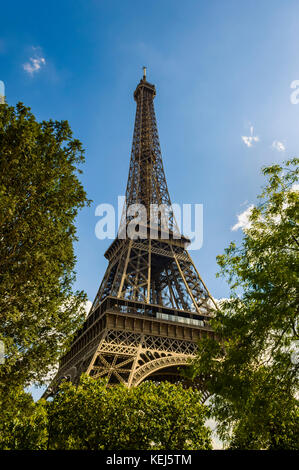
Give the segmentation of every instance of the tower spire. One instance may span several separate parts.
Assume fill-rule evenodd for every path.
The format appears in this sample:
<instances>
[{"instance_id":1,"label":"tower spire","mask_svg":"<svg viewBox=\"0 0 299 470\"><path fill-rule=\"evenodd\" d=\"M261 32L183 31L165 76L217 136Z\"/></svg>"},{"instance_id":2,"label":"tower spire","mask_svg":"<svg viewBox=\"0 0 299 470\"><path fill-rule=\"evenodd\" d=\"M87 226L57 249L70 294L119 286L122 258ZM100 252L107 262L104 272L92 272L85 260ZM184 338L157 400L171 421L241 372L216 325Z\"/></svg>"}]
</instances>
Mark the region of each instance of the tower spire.
<instances>
[{"instance_id":1,"label":"tower spire","mask_svg":"<svg viewBox=\"0 0 299 470\"><path fill-rule=\"evenodd\" d=\"M146 77L147 67L145 66L143 66L143 80L146 81Z\"/></svg>"},{"instance_id":2,"label":"tower spire","mask_svg":"<svg viewBox=\"0 0 299 470\"><path fill-rule=\"evenodd\" d=\"M134 98L136 102L136 111L132 147L128 179L126 191L126 206L122 215L119 233L123 231L129 220L125 211L126 209L134 204L141 204L146 208L147 216L147 224L150 225L151 207L156 206L164 207L168 211L167 216L167 222L163 218L163 223L167 224L167 229L178 234L179 230L175 221L163 166L159 137L153 101L156 95L156 89L154 85L146 81L146 67L143 67L144 73L143 78L137 86L134 92Z\"/></svg>"}]
</instances>

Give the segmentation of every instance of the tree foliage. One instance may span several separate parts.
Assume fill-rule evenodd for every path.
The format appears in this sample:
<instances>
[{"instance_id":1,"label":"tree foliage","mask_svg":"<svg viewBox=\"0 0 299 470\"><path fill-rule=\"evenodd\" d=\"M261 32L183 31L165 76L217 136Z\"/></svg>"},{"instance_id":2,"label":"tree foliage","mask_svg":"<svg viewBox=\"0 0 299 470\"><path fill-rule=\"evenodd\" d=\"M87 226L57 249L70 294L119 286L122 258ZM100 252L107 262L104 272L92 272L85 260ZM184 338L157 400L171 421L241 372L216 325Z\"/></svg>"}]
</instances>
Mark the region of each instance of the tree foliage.
<instances>
[{"instance_id":1,"label":"tree foliage","mask_svg":"<svg viewBox=\"0 0 299 470\"><path fill-rule=\"evenodd\" d=\"M259 198L261 202L252 209L241 246L232 243L218 259L221 270L219 274L227 278L231 288L231 298L221 302L212 323L217 339L201 341L198 355L192 369L192 375L203 374L207 379L206 385L213 396L212 402L213 412L218 422L220 435L234 448L253 448L257 449L294 448L298 446L299 427L298 422L298 354L299 258L299 211L298 158L286 162L284 166L275 165L262 169L268 181Z\"/></svg>"},{"instance_id":2,"label":"tree foliage","mask_svg":"<svg viewBox=\"0 0 299 470\"><path fill-rule=\"evenodd\" d=\"M200 403L200 395L198 391L165 382L158 384L146 382L135 388L129 389L122 385L107 387L107 383L102 379L97 380L83 375L78 388L69 382L64 382L52 402L29 403L26 396L17 397L20 403L26 404L18 416L5 416L0 434L0 448L13 449L35 448L40 449L79 449L83 450L160 449L176 450L185 449L211 449L211 431L204 426L208 408Z\"/></svg>"},{"instance_id":3,"label":"tree foliage","mask_svg":"<svg viewBox=\"0 0 299 470\"><path fill-rule=\"evenodd\" d=\"M0 401L1 416L0 425L0 450L42 450L47 448L48 436L48 421L46 400L41 400L35 404L30 393L26 393L20 386L6 389L6 394L0 394Z\"/></svg>"},{"instance_id":4,"label":"tree foliage","mask_svg":"<svg viewBox=\"0 0 299 470\"><path fill-rule=\"evenodd\" d=\"M72 292L72 285L75 278L74 268L76 259L74 253L73 244L76 239L75 219L79 209L87 203L86 194L78 178L79 166L84 160L82 145L77 139L73 139L71 130L67 121L50 121L37 122L30 109L19 103L14 107L4 104L0 106L0 338L5 343L5 364L0 366L0 380L3 392L7 393L7 387L28 385L32 381L42 381L45 375L57 360L72 334L82 322L84 292Z\"/></svg>"}]
</instances>

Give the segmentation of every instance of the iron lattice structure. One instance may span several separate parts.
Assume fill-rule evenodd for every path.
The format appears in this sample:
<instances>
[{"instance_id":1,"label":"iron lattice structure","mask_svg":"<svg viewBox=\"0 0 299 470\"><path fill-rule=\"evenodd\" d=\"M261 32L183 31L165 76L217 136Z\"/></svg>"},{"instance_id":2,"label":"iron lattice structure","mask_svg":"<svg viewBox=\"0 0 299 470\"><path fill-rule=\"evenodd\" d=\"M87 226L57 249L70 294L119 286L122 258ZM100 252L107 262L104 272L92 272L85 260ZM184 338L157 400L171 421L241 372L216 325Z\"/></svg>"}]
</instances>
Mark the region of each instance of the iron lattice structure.
<instances>
[{"instance_id":1,"label":"iron lattice structure","mask_svg":"<svg viewBox=\"0 0 299 470\"><path fill-rule=\"evenodd\" d=\"M186 248L189 241L186 237L180 235L173 214L163 166L153 101L156 93L155 86L147 82L145 73L133 94L137 104L132 149L126 195L126 205L123 212L118 235L105 254L109 264L87 319L75 338L69 352L62 358L57 376L46 394L51 393L62 378L67 378L76 383L83 372L95 377L107 375L110 383L120 382L130 386L137 385L145 379L160 380L177 380L180 367L187 365L196 352L197 343L201 338L214 335L208 321L216 306L197 270ZM129 238L123 235L132 217L127 213L131 204L142 204L146 208L147 220L144 228L148 238ZM150 210L151 204L164 205L169 209L169 216L166 221L162 216L157 222L158 237L152 238L150 230L151 226ZM164 236L168 228L168 237Z\"/></svg>"}]
</instances>

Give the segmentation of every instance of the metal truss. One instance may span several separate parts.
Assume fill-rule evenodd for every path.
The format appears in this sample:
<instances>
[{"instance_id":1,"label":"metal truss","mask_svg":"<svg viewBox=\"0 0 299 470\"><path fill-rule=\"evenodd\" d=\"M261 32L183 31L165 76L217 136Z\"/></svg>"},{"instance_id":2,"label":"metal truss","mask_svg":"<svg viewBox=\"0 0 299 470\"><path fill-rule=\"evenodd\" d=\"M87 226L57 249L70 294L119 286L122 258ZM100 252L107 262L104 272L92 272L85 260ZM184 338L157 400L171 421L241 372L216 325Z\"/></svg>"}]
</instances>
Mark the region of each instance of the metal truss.
<instances>
[{"instance_id":1,"label":"metal truss","mask_svg":"<svg viewBox=\"0 0 299 470\"><path fill-rule=\"evenodd\" d=\"M121 252L117 251L111 260L96 298L94 310L107 295L154 304L171 307L175 309L186 310L200 314L210 312L214 301L201 278L187 250L182 246L177 246L170 240L154 240L148 239L139 241L129 240L123 241Z\"/></svg>"},{"instance_id":2,"label":"metal truss","mask_svg":"<svg viewBox=\"0 0 299 470\"><path fill-rule=\"evenodd\" d=\"M162 204L167 207L171 207L171 203L164 171L161 152L153 101L156 94L155 86L149 83L143 78L137 87L134 93L134 98L137 103L129 173L126 191L126 207L135 204L140 204L144 205L147 211L147 222L150 223L150 208L151 204L161 205ZM180 233L171 210L169 214L168 228L174 232ZM119 232L123 231L130 219L127 215L125 206L122 216Z\"/></svg>"},{"instance_id":3,"label":"metal truss","mask_svg":"<svg viewBox=\"0 0 299 470\"><path fill-rule=\"evenodd\" d=\"M191 358L195 356L198 340L206 335L214 335L208 323L214 309L217 308L213 299L198 272L186 248L190 240L180 235L173 213L169 210L169 217L166 221L162 216L158 220L157 229L158 236L151 236L151 204L163 205L172 208L164 172L153 102L156 93L154 85L147 82L145 75L136 88L134 95L137 104L132 149L126 193L126 204L123 211L118 236L105 253L109 264L86 322L75 338L69 352L62 358L59 371L53 383L52 391L62 378L68 378L76 383L79 379L81 373L85 372L94 377L107 376L110 383L123 383L130 387L135 386L145 380L178 380L180 368L189 364ZM146 238L128 239L124 234L132 217L127 215L127 207L133 204L143 204L147 210ZM163 236L165 227L168 229L169 236ZM203 394L203 399L207 398L207 394Z\"/></svg>"}]
</instances>

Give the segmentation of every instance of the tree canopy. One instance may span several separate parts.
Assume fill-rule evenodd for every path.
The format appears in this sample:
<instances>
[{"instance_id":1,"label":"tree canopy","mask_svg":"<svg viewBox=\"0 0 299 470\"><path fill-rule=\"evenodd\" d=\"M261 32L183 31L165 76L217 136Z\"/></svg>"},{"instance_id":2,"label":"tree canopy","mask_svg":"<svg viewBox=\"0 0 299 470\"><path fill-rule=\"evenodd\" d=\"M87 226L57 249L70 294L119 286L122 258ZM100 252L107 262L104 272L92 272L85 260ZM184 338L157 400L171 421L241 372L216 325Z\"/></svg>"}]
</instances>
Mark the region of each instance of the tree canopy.
<instances>
[{"instance_id":1,"label":"tree canopy","mask_svg":"<svg viewBox=\"0 0 299 470\"><path fill-rule=\"evenodd\" d=\"M233 448L265 449L288 448L298 448L299 423L298 418L298 362L299 250L299 210L298 159L294 158L281 165L273 165L262 170L268 181L259 198L259 204L253 206L240 247L233 242L218 259L220 274L227 279L231 288L231 298L222 301L212 321L217 339L206 339L200 343L198 355L192 367L192 375L205 375L207 387L212 395L211 404L214 415L219 423L218 430L222 438Z\"/></svg>"},{"instance_id":2,"label":"tree canopy","mask_svg":"<svg viewBox=\"0 0 299 470\"><path fill-rule=\"evenodd\" d=\"M35 404L24 392L13 393L10 399L18 402L18 414L6 413L2 418L0 426L0 449L68 449L91 450L154 449L178 450L187 449L211 449L211 431L204 425L208 408L200 403L200 393L192 388L185 389L180 385L165 383L156 384L152 382L145 382L135 388L129 389L122 385L108 386L105 380L91 378L83 375L78 388L69 382L62 383L59 392L52 401L41 400Z\"/></svg>"},{"instance_id":3,"label":"tree canopy","mask_svg":"<svg viewBox=\"0 0 299 470\"><path fill-rule=\"evenodd\" d=\"M5 363L0 366L0 392L9 387L27 386L32 381L41 382L51 367L55 364L74 332L82 322L85 296L84 292L73 292L72 287L75 277L74 269L76 260L73 245L76 238L75 218L78 212L88 201L82 185L78 177L80 166L85 160L81 142L73 137L68 121L37 121L29 109L20 103L14 107L3 103L0 107L0 286L0 340L4 342L5 350Z\"/></svg>"}]
</instances>

